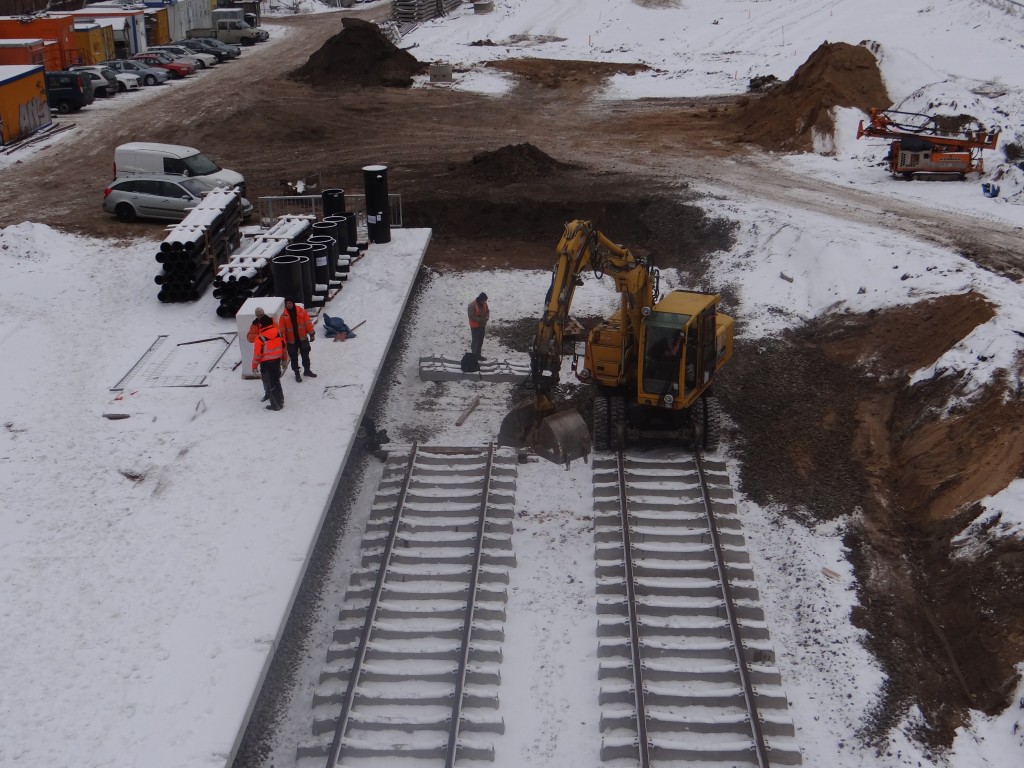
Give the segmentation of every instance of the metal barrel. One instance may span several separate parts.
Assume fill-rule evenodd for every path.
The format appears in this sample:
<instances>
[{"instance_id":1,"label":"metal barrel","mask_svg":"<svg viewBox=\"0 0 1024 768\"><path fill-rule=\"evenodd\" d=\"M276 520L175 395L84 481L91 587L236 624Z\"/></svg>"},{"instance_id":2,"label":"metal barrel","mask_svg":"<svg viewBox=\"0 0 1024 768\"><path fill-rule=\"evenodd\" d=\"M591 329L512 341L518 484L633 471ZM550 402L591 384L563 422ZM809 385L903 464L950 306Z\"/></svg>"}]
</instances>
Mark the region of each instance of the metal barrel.
<instances>
[{"instance_id":1,"label":"metal barrel","mask_svg":"<svg viewBox=\"0 0 1024 768\"><path fill-rule=\"evenodd\" d=\"M391 241L390 228L390 214L388 198L387 166L381 165L370 165L363 168L367 219L368 241L375 243L387 243Z\"/></svg>"},{"instance_id":2,"label":"metal barrel","mask_svg":"<svg viewBox=\"0 0 1024 768\"><path fill-rule=\"evenodd\" d=\"M344 214L336 214L324 217L324 221L332 221L336 223L338 227L339 253L344 253L348 246L355 245L357 238L357 218L355 213L348 213Z\"/></svg>"},{"instance_id":3,"label":"metal barrel","mask_svg":"<svg viewBox=\"0 0 1024 768\"><path fill-rule=\"evenodd\" d=\"M274 257L271 268L273 278L275 295L297 297L303 294L301 264L297 255L287 253Z\"/></svg>"},{"instance_id":4,"label":"metal barrel","mask_svg":"<svg viewBox=\"0 0 1024 768\"><path fill-rule=\"evenodd\" d=\"M343 214L345 211L345 201L344 197L345 193L344 189L333 188L331 189L325 189L321 194L322 199L324 216L335 214Z\"/></svg>"}]
</instances>

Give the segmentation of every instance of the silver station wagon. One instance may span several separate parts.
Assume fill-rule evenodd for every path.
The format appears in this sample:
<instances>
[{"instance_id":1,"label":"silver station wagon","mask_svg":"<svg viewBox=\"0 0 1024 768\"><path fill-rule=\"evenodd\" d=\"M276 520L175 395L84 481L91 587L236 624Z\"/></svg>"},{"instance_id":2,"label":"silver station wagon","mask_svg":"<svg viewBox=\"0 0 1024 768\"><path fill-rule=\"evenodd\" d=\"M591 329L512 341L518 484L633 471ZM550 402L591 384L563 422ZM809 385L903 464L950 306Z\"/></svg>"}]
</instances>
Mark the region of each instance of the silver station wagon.
<instances>
[{"instance_id":1,"label":"silver station wagon","mask_svg":"<svg viewBox=\"0 0 1024 768\"><path fill-rule=\"evenodd\" d=\"M154 174L116 179L105 188L102 209L125 222L131 222L138 218L172 220L182 220L205 194L217 187L200 179L175 175L158 175ZM247 199L241 198L242 216L244 220L252 214L253 206Z\"/></svg>"}]
</instances>

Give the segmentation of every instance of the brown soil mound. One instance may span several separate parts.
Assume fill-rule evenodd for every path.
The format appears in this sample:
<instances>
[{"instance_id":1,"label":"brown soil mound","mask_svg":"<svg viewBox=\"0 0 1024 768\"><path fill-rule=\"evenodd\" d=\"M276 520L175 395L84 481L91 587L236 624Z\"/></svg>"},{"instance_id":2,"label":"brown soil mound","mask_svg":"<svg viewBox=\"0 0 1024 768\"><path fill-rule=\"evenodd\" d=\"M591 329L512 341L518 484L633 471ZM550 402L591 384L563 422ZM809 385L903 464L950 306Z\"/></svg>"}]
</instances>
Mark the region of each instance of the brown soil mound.
<instances>
[{"instance_id":1,"label":"brown soil mound","mask_svg":"<svg viewBox=\"0 0 1024 768\"><path fill-rule=\"evenodd\" d=\"M891 104L874 56L866 47L824 42L785 84L749 101L741 110L738 121L745 140L776 150L808 151L813 149L813 130L832 135L834 126L830 110L834 107L856 107L866 112L873 108L886 109Z\"/></svg>"},{"instance_id":2,"label":"brown soil mound","mask_svg":"<svg viewBox=\"0 0 1024 768\"><path fill-rule=\"evenodd\" d=\"M631 75L651 68L643 64L613 63L565 60L534 59L508 59L486 62L489 67L518 76L530 84L555 89L567 86L580 87L592 87L600 84L607 78L613 75L622 73Z\"/></svg>"},{"instance_id":3,"label":"brown soil mound","mask_svg":"<svg viewBox=\"0 0 1024 768\"><path fill-rule=\"evenodd\" d=\"M350 85L402 87L411 87L413 75L424 74L427 70L427 66L405 51L398 48L384 36L377 25L357 18L345 17L342 21L342 31L327 40L321 48L311 55L304 65L289 74L292 79L308 82L315 86Z\"/></svg>"},{"instance_id":4,"label":"brown soil mound","mask_svg":"<svg viewBox=\"0 0 1024 768\"><path fill-rule=\"evenodd\" d=\"M523 143L516 145L508 145L492 152L479 153L472 158L468 171L473 177L501 184L507 184L546 177L571 167L554 159L530 143Z\"/></svg>"}]
</instances>

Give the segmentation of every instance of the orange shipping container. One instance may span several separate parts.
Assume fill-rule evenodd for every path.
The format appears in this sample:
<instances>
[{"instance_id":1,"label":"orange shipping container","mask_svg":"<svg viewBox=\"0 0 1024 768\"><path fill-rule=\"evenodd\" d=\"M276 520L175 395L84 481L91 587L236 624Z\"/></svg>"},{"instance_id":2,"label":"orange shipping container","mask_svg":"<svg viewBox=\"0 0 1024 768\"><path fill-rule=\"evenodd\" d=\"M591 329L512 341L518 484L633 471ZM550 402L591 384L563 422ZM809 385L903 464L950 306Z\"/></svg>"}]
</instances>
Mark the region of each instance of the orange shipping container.
<instances>
[{"instance_id":1,"label":"orange shipping container","mask_svg":"<svg viewBox=\"0 0 1024 768\"><path fill-rule=\"evenodd\" d=\"M51 114L47 102L44 71L43 66L9 65L0 65L0 144L7 144L29 136L39 130L52 124Z\"/></svg>"},{"instance_id":2,"label":"orange shipping container","mask_svg":"<svg viewBox=\"0 0 1024 768\"><path fill-rule=\"evenodd\" d=\"M44 43L43 39L29 39L0 39L0 65L45 65Z\"/></svg>"},{"instance_id":3,"label":"orange shipping container","mask_svg":"<svg viewBox=\"0 0 1024 768\"><path fill-rule=\"evenodd\" d=\"M80 63L73 26L74 20L71 16L43 16L26 19L20 17L0 16L0 39L8 39L41 38L45 40L56 40L61 52L60 69Z\"/></svg>"}]
</instances>

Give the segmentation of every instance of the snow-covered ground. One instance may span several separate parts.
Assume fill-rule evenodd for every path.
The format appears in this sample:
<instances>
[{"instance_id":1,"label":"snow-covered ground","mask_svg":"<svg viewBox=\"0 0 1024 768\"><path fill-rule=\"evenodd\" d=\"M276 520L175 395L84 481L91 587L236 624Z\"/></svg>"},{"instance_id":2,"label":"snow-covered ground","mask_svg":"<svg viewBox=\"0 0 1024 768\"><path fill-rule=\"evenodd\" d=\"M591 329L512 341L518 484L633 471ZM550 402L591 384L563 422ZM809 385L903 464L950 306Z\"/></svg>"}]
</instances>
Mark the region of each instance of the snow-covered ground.
<instances>
[{"instance_id":1,"label":"snow-covered ground","mask_svg":"<svg viewBox=\"0 0 1024 768\"><path fill-rule=\"evenodd\" d=\"M288 405L282 414L267 413L258 402L258 384L240 379L229 347L201 389L136 388L130 398L131 419L102 419L116 393L110 390L162 333L170 345L232 332L234 322L216 318L211 295L192 305L161 305L155 299L155 241L122 245L72 236L28 222L0 230L0 351L7 366L0 398L0 765L223 766L244 717L305 555L370 389L356 372L388 343L394 323L369 324L351 343L314 343L315 382L285 382ZM501 95L502 79L472 66L504 55L649 63L654 73L613 80L608 98L741 92L752 75L790 76L822 42L876 41L888 90L907 110L968 111L1019 144L1024 118L1024 9L1002 0L735 0L496 0L493 14L474 14L471 3L412 32L405 40L420 60L459 64L455 86ZM756 338L838 307L859 311L974 289L998 305L998 313L941 361L982 382L1018 355L1024 308L1019 286L948 252L876 229L730 194L714 211L740 222L735 251L717 256L713 282L735 287L744 334ZM507 728L497 748L497 766L593 765L598 739L588 467L577 463L554 488L539 464L521 469L510 616L501 695ZM862 746L856 732L878 695L882 677L848 620L856 592L841 543L844 521L803 528L778 510L760 509L741 499L740 508L807 765L844 767L940 765L906 737L917 713L909 712L883 755ZM481 290L489 292L495 322L541 302L548 274L430 275L412 320L409 349L394 377L384 427L422 423L442 443L480 443L494 438L505 405L503 385L430 385L417 380L415 360L421 352L465 347L464 306ZM827 180L1024 226L1018 171L1004 176L1000 198L982 197L977 181L936 185L892 182L876 164L886 149L850 138L860 116L843 110L831 154L777 158ZM1020 765L1024 760L1021 710L1014 707L995 719L978 715L959 736L947 760L958 768ZM380 311L379 293L412 278L414 260L366 258L355 274L336 311L351 323ZM1017 481L983 503L1008 531L1024 531L1024 483ZM593 280L576 293L579 313L608 309L611 288ZM476 393L484 401L461 428L452 419ZM998 149L985 159L991 176L1004 170ZM344 550L357 553L360 531L354 525ZM45 152L25 151L19 162L45 162ZM295 754L291 742L274 750L283 762ZM144 94L127 94L102 106L115 108ZM685 285L685 276L668 274L670 287ZM488 38L499 46L469 45Z\"/></svg>"}]
</instances>

